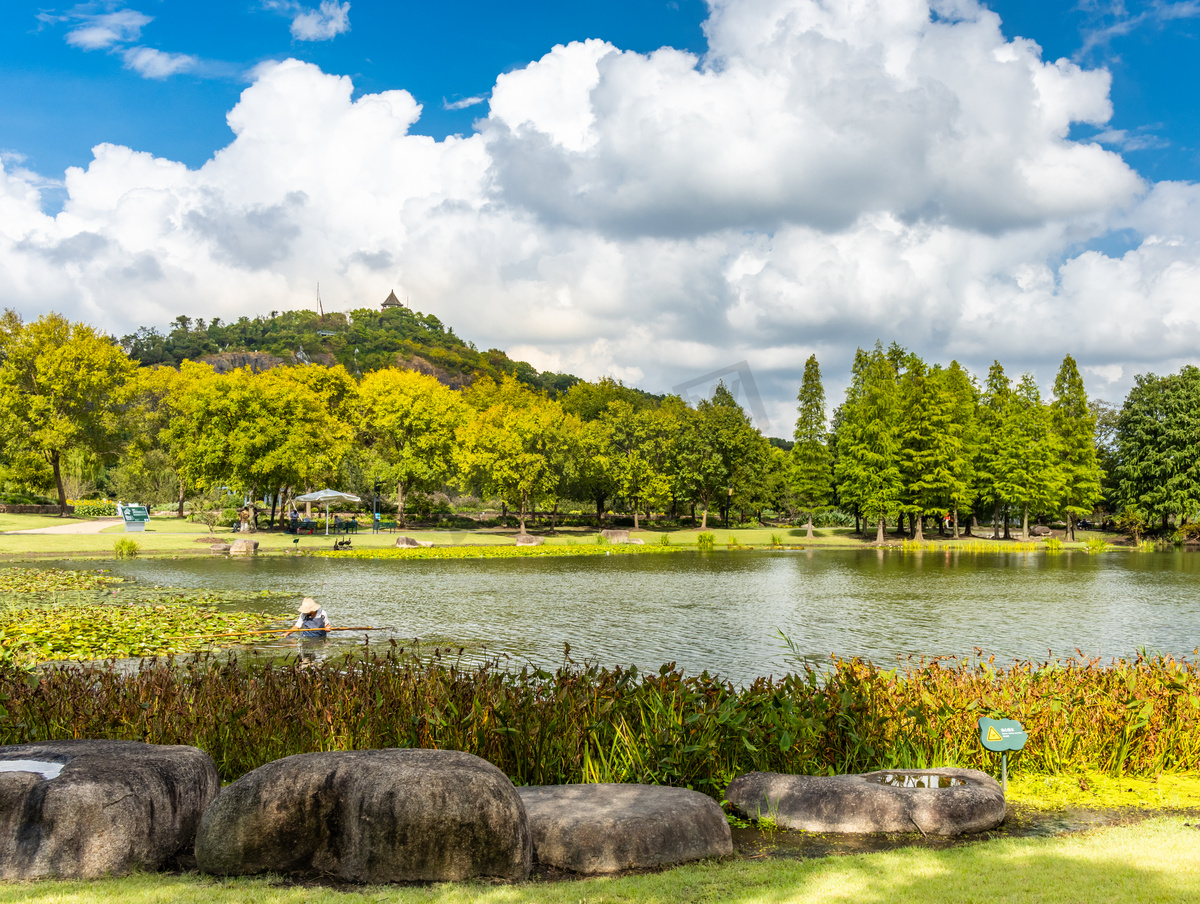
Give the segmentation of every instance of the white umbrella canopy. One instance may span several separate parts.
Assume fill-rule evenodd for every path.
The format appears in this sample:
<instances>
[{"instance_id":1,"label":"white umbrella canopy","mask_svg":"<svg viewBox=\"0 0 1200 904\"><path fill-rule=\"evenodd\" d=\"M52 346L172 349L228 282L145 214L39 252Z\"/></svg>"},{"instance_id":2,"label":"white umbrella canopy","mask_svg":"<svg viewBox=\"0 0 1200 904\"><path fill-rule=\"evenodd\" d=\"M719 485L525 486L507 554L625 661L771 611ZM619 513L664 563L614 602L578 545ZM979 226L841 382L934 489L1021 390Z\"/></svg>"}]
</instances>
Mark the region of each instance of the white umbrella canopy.
<instances>
[{"instance_id":1,"label":"white umbrella canopy","mask_svg":"<svg viewBox=\"0 0 1200 904\"><path fill-rule=\"evenodd\" d=\"M328 535L329 521L329 507L331 503L340 502L361 502L361 497L328 488L295 497L293 501L323 504L326 508L326 535Z\"/></svg>"}]
</instances>

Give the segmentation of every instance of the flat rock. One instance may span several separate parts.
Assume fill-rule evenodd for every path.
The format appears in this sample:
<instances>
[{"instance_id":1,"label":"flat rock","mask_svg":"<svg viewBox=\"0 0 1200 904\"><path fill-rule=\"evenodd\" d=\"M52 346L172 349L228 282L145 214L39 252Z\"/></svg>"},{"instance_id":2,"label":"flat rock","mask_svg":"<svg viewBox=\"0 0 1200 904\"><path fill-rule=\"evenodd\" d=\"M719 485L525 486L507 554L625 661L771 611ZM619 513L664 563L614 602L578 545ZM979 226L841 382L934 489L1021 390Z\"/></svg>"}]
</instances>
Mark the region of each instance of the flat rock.
<instances>
[{"instance_id":1,"label":"flat rock","mask_svg":"<svg viewBox=\"0 0 1200 904\"><path fill-rule=\"evenodd\" d=\"M433 547L432 541L425 541L406 536L398 536L395 542L395 547L408 548Z\"/></svg>"},{"instance_id":2,"label":"flat rock","mask_svg":"<svg viewBox=\"0 0 1200 904\"><path fill-rule=\"evenodd\" d=\"M517 788L526 809L536 862L583 874L599 874L665 866L699 859L729 856L733 851L731 833L725 814L717 803L701 793L685 789L634 784L582 784Z\"/></svg>"},{"instance_id":3,"label":"flat rock","mask_svg":"<svg viewBox=\"0 0 1200 904\"><path fill-rule=\"evenodd\" d=\"M259 545L259 541L246 539L237 539L231 545L229 552L230 556L241 555L256 555Z\"/></svg>"},{"instance_id":4,"label":"flat rock","mask_svg":"<svg viewBox=\"0 0 1200 904\"><path fill-rule=\"evenodd\" d=\"M726 797L738 814L754 820L769 815L779 826L813 832L854 833L901 832L919 831L927 835L954 835L989 830L1003 822L1007 808L1000 784L987 774L974 770L946 768L925 770L889 770L858 775L804 776L757 772L737 777L727 788Z\"/></svg>"},{"instance_id":5,"label":"flat rock","mask_svg":"<svg viewBox=\"0 0 1200 904\"><path fill-rule=\"evenodd\" d=\"M529 875L532 850L524 806L510 780L491 763L463 752L419 749L386 749L294 755L259 767L223 789L205 813L196 840L196 859L201 870L218 875L245 875L269 872L296 875L327 875L354 882L455 881L484 876L518 881Z\"/></svg>"},{"instance_id":6,"label":"flat rock","mask_svg":"<svg viewBox=\"0 0 1200 904\"><path fill-rule=\"evenodd\" d=\"M66 740L0 747L0 879L89 878L123 874L135 869L158 869L190 850L203 812L221 787L214 763L206 753L194 747L150 745L132 741Z\"/></svg>"},{"instance_id":7,"label":"flat rock","mask_svg":"<svg viewBox=\"0 0 1200 904\"><path fill-rule=\"evenodd\" d=\"M544 541L543 538L525 534L519 534L516 538L516 546L538 546L542 545Z\"/></svg>"},{"instance_id":8,"label":"flat rock","mask_svg":"<svg viewBox=\"0 0 1200 904\"><path fill-rule=\"evenodd\" d=\"M230 544L216 543L209 546L210 551L214 554L226 554L230 552L231 548Z\"/></svg>"}]
</instances>

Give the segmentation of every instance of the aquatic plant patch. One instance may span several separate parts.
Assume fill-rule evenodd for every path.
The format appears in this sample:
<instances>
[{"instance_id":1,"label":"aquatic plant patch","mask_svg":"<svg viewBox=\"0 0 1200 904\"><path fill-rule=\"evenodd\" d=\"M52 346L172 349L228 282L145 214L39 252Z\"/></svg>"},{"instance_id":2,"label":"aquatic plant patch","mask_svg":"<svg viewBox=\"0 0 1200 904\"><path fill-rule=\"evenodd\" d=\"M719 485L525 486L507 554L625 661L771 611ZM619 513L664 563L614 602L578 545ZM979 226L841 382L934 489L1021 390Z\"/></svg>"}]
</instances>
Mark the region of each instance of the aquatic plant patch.
<instances>
[{"instance_id":1,"label":"aquatic plant patch","mask_svg":"<svg viewBox=\"0 0 1200 904\"><path fill-rule=\"evenodd\" d=\"M658 553L682 551L684 547L653 545L606 544L548 545L524 547L510 546L461 546L367 549L354 549L342 551L324 550L302 550L303 555L338 558L381 559L427 559L520 558L556 556L596 556Z\"/></svg>"},{"instance_id":2,"label":"aquatic plant patch","mask_svg":"<svg viewBox=\"0 0 1200 904\"><path fill-rule=\"evenodd\" d=\"M213 639L195 636L252 629L278 619L259 612L220 612L214 606L175 604L171 605L77 605L9 609L0 614L0 662L24 666L50 660L88 660L161 656L209 649Z\"/></svg>"},{"instance_id":3,"label":"aquatic plant patch","mask_svg":"<svg viewBox=\"0 0 1200 904\"><path fill-rule=\"evenodd\" d=\"M105 589L111 585L125 583L125 579L111 574L105 571L78 571L58 569L38 569L18 567L0 569L0 593L55 593L73 591L89 591Z\"/></svg>"}]
</instances>

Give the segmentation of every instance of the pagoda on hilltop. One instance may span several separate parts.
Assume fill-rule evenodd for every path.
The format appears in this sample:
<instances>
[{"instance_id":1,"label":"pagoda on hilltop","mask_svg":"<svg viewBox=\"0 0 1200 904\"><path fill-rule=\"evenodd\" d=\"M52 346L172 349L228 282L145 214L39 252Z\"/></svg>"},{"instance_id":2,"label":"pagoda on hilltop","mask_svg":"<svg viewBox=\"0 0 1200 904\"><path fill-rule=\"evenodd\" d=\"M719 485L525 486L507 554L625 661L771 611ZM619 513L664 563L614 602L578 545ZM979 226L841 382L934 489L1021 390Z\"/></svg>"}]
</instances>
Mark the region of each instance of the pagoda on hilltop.
<instances>
[{"instance_id":1,"label":"pagoda on hilltop","mask_svg":"<svg viewBox=\"0 0 1200 904\"><path fill-rule=\"evenodd\" d=\"M393 289L382 304L382 309L386 310L390 308L401 307L405 306L397 297Z\"/></svg>"}]
</instances>

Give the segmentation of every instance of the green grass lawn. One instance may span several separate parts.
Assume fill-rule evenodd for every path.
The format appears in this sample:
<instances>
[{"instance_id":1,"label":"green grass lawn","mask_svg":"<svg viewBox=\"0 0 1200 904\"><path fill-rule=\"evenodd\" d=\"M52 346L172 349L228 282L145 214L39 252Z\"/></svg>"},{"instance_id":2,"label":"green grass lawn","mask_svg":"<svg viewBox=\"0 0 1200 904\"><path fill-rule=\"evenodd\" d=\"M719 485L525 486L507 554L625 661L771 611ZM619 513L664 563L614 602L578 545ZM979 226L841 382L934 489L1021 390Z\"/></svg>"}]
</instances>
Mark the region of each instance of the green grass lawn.
<instances>
[{"instance_id":1,"label":"green grass lawn","mask_svg":"<svg viewBox=\"0 0 1200 904\"><path fill-rule=\"evenodd\" d=\"M70 516L62 517L55 515L16 514L0 513L0 532L50 527L78 521L84 519L76 519Z\"/></svg>"},{"instance_id":2,"label":"green grass lawn","mask_svg":"<svg viewBox=\"0 0 1200 904\"><path fill-rule=\"evenodd\" d=\"M263 878L223 880L195 875L173 876L144 875L91 882L58 881L0 884L0 904L87 904L92 901L111 904L360 904L391 901L400 904L536 904L727 902L742 904L1060 904L1182 904L1195 901L1200 884L1200 829L1186 826L1184 817L1163 817L1132 825L1050 838L1001 839L941 851L917 848L816 860L736 860L688 865L656 874L607 879L509 885L483 882L406 887L330 888L292 885Z\"/></svg>"}]
</instances>

